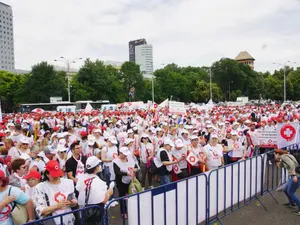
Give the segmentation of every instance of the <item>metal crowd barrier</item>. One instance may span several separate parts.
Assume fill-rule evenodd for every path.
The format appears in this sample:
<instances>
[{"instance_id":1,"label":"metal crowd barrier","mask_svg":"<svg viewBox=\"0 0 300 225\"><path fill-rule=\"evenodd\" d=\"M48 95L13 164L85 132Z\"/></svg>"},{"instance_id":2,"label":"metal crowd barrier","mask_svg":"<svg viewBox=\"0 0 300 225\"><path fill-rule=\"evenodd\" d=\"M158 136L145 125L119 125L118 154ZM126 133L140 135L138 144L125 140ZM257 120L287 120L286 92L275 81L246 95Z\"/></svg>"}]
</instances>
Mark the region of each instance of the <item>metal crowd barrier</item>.
<instances>
[{"instance_id":1,"label":"metal crowd barrier","mask_svg":"<svg viewBox=\"0 0 300 225\"><path fill-rule=\"evenodd\" d=\"M271 192L287 182L288 178L287 170L278 169L274 161L273 152L269 152L246 160L227 165L218 169L171 183L167 185L162 186L131 195L115 199L107 203L103 215L102 225L106 225L111 224L109 220L111 216L116 211L110 209L110 205L117 200L120 204L124 212L127 207L128 220L123 215L120 222L114 221L113 225L186 225L211 224L218 221L222 224L221 219L234 212L253 201L257 200L266 211L267 209L259 197L269 194L277 201ZM101 207L97 206L93 206L35 221L25 225L39 224L48 219L60 217L62 223L63 216L71 213L80 212L83 216L82 211L92 207ZM81 215L81 224L84 224L84 219Z\"/></svg>"},{"instance_id":2,"label":"metal crowd barrier","mask_svg":"<svg viewBox=\"0 0 300 225\"><path fill-rule=\"evenodd\" d=\"M43 225L49 223L51 220L59 218L60 223L55 223L62 225L67 223L64 223L63 218L64 216L77 213L77 217L78 215L80 220L80 225L84 225L86 223L85 221L84 214L83 212L87 210L92 208L99 209L102 213L103 217L102 220L101 225L108 225L108 223L105 223L105 218L104 220L105 215L104 214L104 208L97 205L94 205L86 207L80 209L72 210L72 211L57 215L53 216L46 217L38 220L32 221L22 225ZM74 216L76 217L75 214ZM52 224L51 222L50 224ZM100 218L99 219L100 221Z\"/></svg>"}]
</instances>

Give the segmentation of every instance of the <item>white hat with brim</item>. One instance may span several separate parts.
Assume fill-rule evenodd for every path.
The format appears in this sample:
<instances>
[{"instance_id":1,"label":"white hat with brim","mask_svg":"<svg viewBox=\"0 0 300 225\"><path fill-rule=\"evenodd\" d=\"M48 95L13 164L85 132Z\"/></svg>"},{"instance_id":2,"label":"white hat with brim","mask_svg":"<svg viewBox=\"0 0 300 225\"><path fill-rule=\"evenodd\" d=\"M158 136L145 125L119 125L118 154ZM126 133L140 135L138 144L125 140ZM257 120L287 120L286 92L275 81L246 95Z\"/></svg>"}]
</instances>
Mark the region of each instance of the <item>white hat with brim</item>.
<instances>
[{"instance_id":1,"label":"white hat with brim","mask_svg":"<svg viewBox=\"0 0 300 225\"><path fill-rule=\"evenodd\" d=\"M95 167L100 165L101 161L95 156L92 156L88 157L88 158L86 162L86 169L90 169L95 168Z\"/></svg>"},{"instance_id":2,"label":"white hat with brim","mask_svg":"<svg viewBox=\"0 0 300 225\"><path fill-rule=\"evenodd\" d=\"M130 150L126 147L121 147L119 151L120 153L126 156L130 155L131 154Z\"/></svg>"}]
</instances>

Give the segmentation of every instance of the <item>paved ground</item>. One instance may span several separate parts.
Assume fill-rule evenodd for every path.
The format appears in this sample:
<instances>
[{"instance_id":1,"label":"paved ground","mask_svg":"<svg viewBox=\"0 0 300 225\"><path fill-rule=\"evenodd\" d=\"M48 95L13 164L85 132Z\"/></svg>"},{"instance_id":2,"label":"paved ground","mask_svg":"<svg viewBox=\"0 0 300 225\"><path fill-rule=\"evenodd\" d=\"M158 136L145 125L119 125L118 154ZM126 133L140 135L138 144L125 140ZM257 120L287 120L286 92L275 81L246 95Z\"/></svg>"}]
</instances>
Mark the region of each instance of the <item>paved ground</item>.
<instances>
[{"instance_id":1,"label":"paved ground","mask_svg":"<svg viewBox=\"0 0 300 225\"><path fill-rule=\"evenodd\" d=\"M287 202L284 192L279 192L273 191L272 193L278 201L279 205L269 194L263 196L259 198L269 211L267 211L263 208L259 201L256 200L238 210L222 219L222 223L225 225L300 225L300 216L295 216L291 213L295 209L289 209L285 208L282 204ZM266 189L267 185L267 181L269 181L269 188L274 187L279 183L280 178L280 171L268 164L267 163L266 174L269 174L269 178L266 178L264 185ZM110 209L110 225L127 225L127 222L123 223L122 219L120 215L120 210L118 205L117 207ZM300 197L300 188L297 193ZM217 222L213 224L215 225L221 224ZM157 225L164 225L162 224L154 224Z\"/></svg>"},{"instance_id":2,"label":"paved ground","mask_svg":"<svg viewBox=\"0 0 300 225\"><path fill-rule=\"evenodd\" d=\"M291 209L288 209L282 206L282 204L288 202L283 192L273 192L274 196L278 200L279 204L278 205L270 195L266 195L260 198L261 200L268 210L267 211L262 207L258 201L253 201L253 202L230 215L223 219L222 221L224 225L284 225L300 225L300 216L294 216L291 212L295 210ZM298 195L300 196L300 191L298 191Z\"/></svg>"}]
</instances>

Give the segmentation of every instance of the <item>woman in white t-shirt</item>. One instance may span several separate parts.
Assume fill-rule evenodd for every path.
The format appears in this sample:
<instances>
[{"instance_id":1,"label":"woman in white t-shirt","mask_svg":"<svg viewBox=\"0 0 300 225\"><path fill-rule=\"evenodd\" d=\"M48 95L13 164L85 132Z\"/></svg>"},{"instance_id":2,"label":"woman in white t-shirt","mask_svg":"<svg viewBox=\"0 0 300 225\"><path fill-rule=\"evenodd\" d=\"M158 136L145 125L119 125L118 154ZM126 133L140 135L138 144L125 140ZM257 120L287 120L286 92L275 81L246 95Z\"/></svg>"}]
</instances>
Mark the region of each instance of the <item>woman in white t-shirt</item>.
<instances>
[{"instance_id":1,"label":"woman in white t-shirt","mask_svg":"<svg viewBox=\"0 0 300 225\"><path fill-rule=\"evenodd\" d=\"M104 164L103 163L104 167L103 174L105 178L107 186L109 186L111 182L115 180L115 176L113 172L113 162L112 164L113 159L117 158L118 156L118 149L116 146L118 143L115 136L110 136L108 139L107 146L103 147L101 155L101 158ZM117 205L117 202L114 202L111 206L113 207Z\"/></svg>"},{"instance_id":2,"label":"woman in white t-shirt","mask_svg":"<svg viewBox=\"0 0 300 225\"><path fill-rule=\"evenodd\" d=\"M104 204L109 200L113 193L114 182L112 182L109 189L105 182L100 179L97 175L102 170L100 165L101 161L95 156L92 156L87 159L86 164L86 173L79 175L77 184L76 185L76 190L79 192L78 201L79 206L85 207L93 205L98 205L103 211ZM99 225L101 224L103 215L101 211L98 211L96 217L89 218L85 218L85 223L83 224Z\"/></svg>"},{"instance_id":3,"label":"woman in white t-shirt","mask_svg":"<svg viewBox=\"0 0 300 225\"><path fill-rule=\"evenodd\" d=\"M71 211L71 207L75 207L77 205L77 201L74 192L74 185L72 180L68 179L60 178L63 174L59 164L56 160L52 160L47 163L45 173L44 172L45 181L37 185L35 190L33 199L36 207L36 211L39 217L43 218L49 216L53 215L53 216L69 212ZM63 224L68 225L73 225L75 222L75 218L72 213L66 215L62 217ZM60 217L54 219L56 224L61 224Z\"/></svg>"},{"instance_id":4,"label":"woman in white t-shirt","mask_svg":"<svg viewBox=\"0 0 300 225\"><path fill-rule=\"evenodd\" d=\"M119 197L122 197L128 194L129 185L131 181L138 169L138 166L133 159L130 150L126 147L121 147L120 149L120 153L119 157L113 160L113 164L114 172L116 179L116 183L119 193ZM120 208L122 216L126 219L127 217L127 209L126 204L124 200L120 200Z\"/></svg>"},{"instance_id":5,"label":"woman in white t-shirt","mask_svg":"<svg viewBox=\"0 0 300 225\"><path fill-rule=\"evenodd\" d=\"M9 150L8 155L12 157L12 159L16 159L21 157L24 154L28 154L28 156L30 152L29 143L29 142L27 138L22 138L16 147L17 148L13 148Z\"/></svg>"},{"instance_id":6,"label":"woman in white t-shirt","mask_svg":"<svg viewBox=\"0 0 300 225\"><path fill-rule=\"evenodd\" d=\"M216 134L212 134L210 138L209 144L207 144L204 148L207 158L207 164L208 170L213 170L218 168L224 165L223 152L223 148L221 144L218 144L218 137Z\"/></svg>"},{"instance_id":7,"label":"woman in white t-shirt","mask_svg":"<svg viewBox=\"0 0 300 225\"><path fill-rule=\"evenodd\" d=\"M147 134L143 134L141 137L140 150L140 159L141 177L141 185L145 188L150 187L148 188L152 188L152 174L150 173L147 165L154 155L154 148L151 142L150 141L149 137ZM148 186L146 186L146 175L148 179Z\"/></svg>"}]
</instances>

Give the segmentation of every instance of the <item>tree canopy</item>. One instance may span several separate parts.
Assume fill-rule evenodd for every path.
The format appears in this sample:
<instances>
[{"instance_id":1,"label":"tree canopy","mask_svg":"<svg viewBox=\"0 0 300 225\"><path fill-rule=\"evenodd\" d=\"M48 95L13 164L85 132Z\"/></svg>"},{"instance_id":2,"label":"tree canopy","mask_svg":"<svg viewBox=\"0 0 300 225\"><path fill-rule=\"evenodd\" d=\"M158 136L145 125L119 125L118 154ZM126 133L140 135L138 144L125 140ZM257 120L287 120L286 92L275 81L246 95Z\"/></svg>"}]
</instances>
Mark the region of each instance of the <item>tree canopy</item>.
<instances>
[{"instance_id":1,"label":"tree canopy","mask_svg":"<svg viewBox=\"0 0 300 225\"><path fill-rule=\"evenodd\" d=\"M186 102L207 102L210 98L210 73L211 71L213 102L232 100L230 101L235 101L238 96L247 96L251 99L258 99L260 94L266 99L283 100L283 69L274 71L274 73L267 72L263 73L253 70L247 65L237 63L236 61L228 58L223 58L213 64L211 68L205 67L181 67L175 64L170 64L154 72L154 81L155 101L160 102L168 98L175 100ZM71 84L71 101L88 100L110 100L113 104L130 100L129 95L130 88L134 88L134 101L143 101L152 100L152 79L145 79L142 74L138 65L132 62L126 62L119 68L104 64L103 61L98 60L94 61L87 59L77 74L72 75ZM50 96L61 96L65 102L68 98L67 91L67 76L66 72L55 70L53 65L46 62L42 62L33 66L29 74L21 75L4 71L0 71L0 95L3 112L10 112L21 103L28 103L49 102ZM295 69L290 67L285 67L286 77L287 99L292 100L300 100L300 89L296 88L300 85L300 68Z\"/></svg>"}]
</instances>

